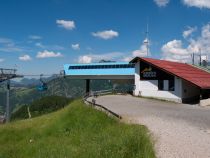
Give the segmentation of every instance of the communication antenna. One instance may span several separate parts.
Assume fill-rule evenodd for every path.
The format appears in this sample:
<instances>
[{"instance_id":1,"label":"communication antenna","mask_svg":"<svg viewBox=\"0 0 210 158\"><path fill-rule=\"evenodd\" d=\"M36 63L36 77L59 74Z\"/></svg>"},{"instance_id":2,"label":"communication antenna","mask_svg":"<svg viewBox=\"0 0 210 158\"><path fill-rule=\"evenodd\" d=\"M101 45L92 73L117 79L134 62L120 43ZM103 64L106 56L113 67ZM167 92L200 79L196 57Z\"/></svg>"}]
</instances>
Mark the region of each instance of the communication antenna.
<instances>
[{"instance_id":1,"label":"communication antenna","mask_svg":"<svg viewBox=\"0 0 210 158\"><path fill-rule=\"evenodd\" d=\"M195 56L194 51L191 55L192 59L192 63L194 66L195 62Z\"/></svg>"},{"instance_id":2,"label":"communication antenna","mask_svg":"<svg viewBox=\"0 0 210 158\"><path fill-rule=\"evenodd\" d=\"M147 29L145 33L146 35L146 39L144 41L145 46L146 44L146 54L147 52L146 56L148 56L149 52L149 26L147 21Z\"/></svg>"},{"instance_id":3,"label":"communication antenna","mask_svg":"<svg viewBox=\"0 0 210 158\"><path fill-rule=\"evenodd\" d=\"M201 48L199 48L199 63L200 67L202 63L201 55L202 56Z\"/></svg>"}]
</instances>

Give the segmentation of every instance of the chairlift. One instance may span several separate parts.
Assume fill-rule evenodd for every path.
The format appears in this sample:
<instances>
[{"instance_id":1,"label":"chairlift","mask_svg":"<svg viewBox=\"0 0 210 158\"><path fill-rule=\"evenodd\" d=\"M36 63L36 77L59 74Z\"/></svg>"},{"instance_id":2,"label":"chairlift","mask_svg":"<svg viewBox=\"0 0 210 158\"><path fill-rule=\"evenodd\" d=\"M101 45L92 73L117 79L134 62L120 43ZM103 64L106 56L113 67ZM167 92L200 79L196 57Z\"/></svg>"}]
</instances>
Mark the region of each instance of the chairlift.
<instances>
[{"instance_id":1,"label":"chairlift","mask_svg":"<svg viewBox=\"0 0 210 158\"><path fill-rule=\"evenodd\" d=\"M40 83L41 83L37 88L38 91L46 91L48 88L47 83L43 81L42 77L43 75L42 73L40 76Z\"/></svg>"},{"instance_id":2,"label":"chairlift","mask_svg":"<svg viewBox=\"0 0 210 158\"><path fill-rule=\"evenodd\" d=\"M37 86L37 90L40 91L46 91L48 88L47 83L44 81L42 77L45 75L41 74L40 77L40 84L41 85ZM60 72L60 73L58 77L61 76L64 78L65 78L65 71L63 70L61 71Z\"/></svg>"}]
</instances>

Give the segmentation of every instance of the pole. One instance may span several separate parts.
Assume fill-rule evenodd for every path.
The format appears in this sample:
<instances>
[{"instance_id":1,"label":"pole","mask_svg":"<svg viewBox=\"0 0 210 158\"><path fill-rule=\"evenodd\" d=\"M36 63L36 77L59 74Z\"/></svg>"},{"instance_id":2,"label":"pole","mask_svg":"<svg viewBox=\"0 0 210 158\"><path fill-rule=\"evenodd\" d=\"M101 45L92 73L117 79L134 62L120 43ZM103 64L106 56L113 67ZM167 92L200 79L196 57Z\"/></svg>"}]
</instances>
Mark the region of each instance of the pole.
<instances>
[{"instance_id":1,"label":"pole","mask_svg":"<svg viewBox=\"0 0 210 158\"><path fill-rule=\"evenodd\" d=\"M195 56L193 52L192 54L192 63L194 66L194 56Z\"/></svg>"},{"instance_id":2,"label":"pole","mask_svg":"<svg viewBox=\"0 0 210 158\"><path fill-rule=\"evenodd\" d=\"M90 91L90 79L86 79L86 93L89 93Z\"/></svg>"},{"instance_id":3,"label":"pole","mask_svg":"<svg viewBox=\"0 0 210 158\"><path fill-rule=\"evenodd\" d=\"M199 48L200 53L199 56L200 57L199 60L199 65L201 66L202 63L201 58L201 48Z\"/></svg>"},{"instance_id":4,"label":"pole","mask_svg":"<svg viewBox=\"0 0 210 158\"><path fill-rule=\"evenodd\" d=\"M149 28L148 23L147 21L147 25L146 38L147 41L146 46L147 52L147 56L148 58L149 48L149 37L148 36L149 32Z\"/></svg>"},{"instance_id":5,"label":"pole","mask_svg":"<svg viewBox=\"0 0 210 158\"><path fill-rule=\"evenodd\" d=\"M9 103L10 99L9 101L10 91L10 80L8 80L7 83L7 91L6 104L6 122L8 123L10 120L10 101Z\"/></svg>"},{"instance_id":6,"label":"pole","mask_svg":"<svg viewBox=\"0 0 210 158\"><path fill-rule=\"evenodd\" d=\"M145 42L143 42L146 47L146 55L148 58L149 52L149 34L148 36L149 32L149 28L148 23L147 21L147 28L145 33L146 35L146 39L143 41Z\"/></svg>"}]
</instances>

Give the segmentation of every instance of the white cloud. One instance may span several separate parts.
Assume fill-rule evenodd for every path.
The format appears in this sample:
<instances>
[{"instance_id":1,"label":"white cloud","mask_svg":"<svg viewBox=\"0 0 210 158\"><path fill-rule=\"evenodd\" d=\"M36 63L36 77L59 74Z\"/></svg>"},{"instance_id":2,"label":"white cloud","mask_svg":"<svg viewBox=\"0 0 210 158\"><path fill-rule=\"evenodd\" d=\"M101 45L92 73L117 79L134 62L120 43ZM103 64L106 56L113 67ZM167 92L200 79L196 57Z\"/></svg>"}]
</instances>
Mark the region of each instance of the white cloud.
<instances>
[{"instance_id":1,"label":"white cloud","mask_svg":"<svg viewBox=\"0 0 210 158\"><path fill-rule=\"evenodd\" d=\"M60 50L64 50L64 47L63 46L55 45L45 45L40 42L36 42L38 43L35 43L35 47L36 46L43 49L47 49Z\"/></svg>"},{"instance_id":2,"label":"white cloud","mask_svg":"<svg viewBox=\"0 0 210 158\"><path fill-rule=\"evenodd\" d=\"M29 61L33 59L28 55L26 54L26 55L21 56L20 55L19 60L25 61Z\"/></svg>"},{"instance_id":3,"label":"white cloud","mask_svg":"<svg viewBox=\"0 0 210 158\"><path fill-rule=\"evenodd\" d=\"M99 62L101 60L117 61L121 60L124 55L124 53L118 52L110 52L112 53L97 54L88 54L81 56L79 56L78 61L80 63L86 63L95 62Z\"/></svg>"},{"instance_id":4,"label":"white cloud","mask_svg":"<svg viewBox=\"0 0 210 158\"><path fill-rule=\"evenodd\" d=\"M163 59L180 61L185 62L190 62L191 60L191 54L193 53L197 54L201 52L200 51L204 54L209 56L210 58L210 23L208 23L201 28L201 35L196 38L192 38L186 42L188 42L188 44L184 49L183 44L184 43L180 40L176 40L170 41L163 45L162 50L161 48L163 55Z\"/></svg>"},{"instance_id":5,"label":"white cloud","mask_svg":"<svg viewBox=\"0 0 210 158\"><path fill-rule=\"evenodd\" d=\"M170 52L171 54L184 55L188 54L188 51L182 47L182 41L180 40L175 40L177 39L173 40L169 42L164 45L163 46L161 50L165 53Z\"/></svg>"},{"instance_id":6,"label":"white cloud","mask_svg":"<svg viewBox=\"0 0 210 158\"><path fill-rule=\"evenodd\" d=\"M197 27L188 27L187 30L183 31L183 34L182 34L184 38L186 38L190 36L191 35L193 35L191 34L197 30Z\"/></svg>"},{"instance_id":7,"label":"white cloud","mask_svg":"<svg viewBox=\"0 0 210 158\"><path fill-rule=\"evenodd\" d=\"M210 9L210 0L183 0L183 3L188 6L193 7L203 8L207 8Z\"/></svg>"},{"instance_id":8,"label":"white cloud","mask_svg":"<svg viewBox=\"0 0 210 158\"><path fill-rule=\"evenodd\" d=\"M140 49L136 50L135 49L132 53L132 56L135 57L137 56L142 57L147 56L147 47L145 43L150 41L146 40L148 39L145 39L140 47ZM150 55L150 51L148 48L148 55Z\"/></svg>"},{"instance_id":9,"label":"white cloud","mask_svg":"<svg viewBox=\"0 0 210 158\"><path fill-rule=\"evenodd\" d=\"M91 63L92 61L92 57L87 55L83 55L85 56L80 56L78 60L78 63Z\"/></svg>"},{"instance_id":10,"label":"white cloud","mask_svg":"<svg viewBox=\"0 0 210 158\"><path fill-rule=\"evenodd\" d=\"M39 40L43 38L42 37L37 35L31 35L30 34L29 39L35 40Z\"/></svg>"},{"instance_id":11,"label":"white cloud","mask_svg":"<svg viewBox=\"0 0 210 158\"><path fill-rule=\"evenodd\" d=\"M6 60L2 58L1 59L0 57L0 62L2 62Z\"/></svg>"},{"instance_id":12,"label":"white cloud","mask_svg":"<svg viewBox=\"0 0 210 158\"><path fill-rule=\"evenodd\" d=\"M68 20L56 20L56 24L57 23L59 27L62 27L68 30L71 30L75 28L75 22L70 20L66 21Z\"/></svg>"},{"instance_id":13,"label":"white cloud","mask_svg":"<svg viewBox=\"0 0 210 158\"><path fill-rule=\"evenodd\" d=\"M121 60L127 62L128 62L132 60L134 58L130 56L127 57L125 57Z\"/></svg>"},{"instance_id":14,"label":"white cloud","mask_svg":"<svg viewBox=\"0 0 210 158\"><path fill-rule=\"evenodd\" d=\"M23 50L23 49L17 46L7 46L3 47L0 47L0 51L5 52L22 52Z\"/></svg>"},{"instance_id":15,"label":"white cloud","mask_svg":"<svg viewBox=\"0 0 210 158\"><path fill-rule=\"evenodd\" d=\"M163 45L161 49L163 54L163 59L173 61L188 62L190 59L190 54L188 50L189 49L183 48L182 43L182 41L180 40L175 40L177 39L170 41L164 45Z\"/></svg>"},{"instance_id":16,"label":"white cloud","mask_svg":"<svg viewBox=\"0 0 210 158\"><path fill-rule=\"evenodd\" d=\"M114 38L119 36L119 33L115 31L111 30L105 30L103 31L94 32L91 34L95 37L101 38L106 40Z\"/></svg>"},{"instance_id":17,"label":"white cloud","mask_svg":"<svg viewBox=\"0 0 210 158\"><path fill-rule=\"evenodd\" d=\"M0 38L0 42L1 46L0 47L0 51L5 52L19 52L23 51L24 48L16 45L16 44L12 39L4 38Z\"/></svg>"},{"instance_id":18,"label":"white cloud","mask_svg":"<svg viewBox=\"0 0 210 158\"><path fill-rule=\"evenodd\" d=\"M66 49L62 46L58 45L51 45L53 46L48 46L49 50L51 47L51 49L56 50L62 50Z\"/></svg>"},{"instance_id":19,"label":"white cloud","mask_svg":"<svg viewBox=\"0 0 210 158\"><path fill-rule=\"evenodd\" d=\"M38 52L36 57L39 58L47 58L58 57L62 57L63 56L60 52L56 52L45 50L41 52Z\"/></svg>"},{"instance_id":20,"label":"white cloud","mask_svg":"<svg viewBox=\"0 0 210 158\"><path fill-rule=\"evenodd\" d=\"M206 24L206 25L202 27L201 31L201 35L195 39L191 39L188 48L190 51L195 53L199 53L200 49L201 51L201 52L209 55L210 57L210 23Z\"/></svg>"},{"instance_id":21,"label":"white cloud","mask_svg":"<svg viewBox=\"0 0 210 158\"><path fill-rule=\"evenodd\" d=\"M73 44L71 45L72 49L77 50L81 49L80 48L80 45L78 44Z\"/></svg>"},{"instance_id":22,"label":"white cloud","mask_svg":"<svg viewBox=\"0 0 210 158\"><path fill-rule=\"evenodd\" d=\"M41 42L37 42L36 44L35 42L35 46L42 48L46 48L45 47Z\"/></svg>"},{"instance_id":23,"label":"white cloud","mask_svg":"<svg viewBox=\"0 0 210 158\"><path fill-rule=\"evenodd\" d=\"M6 38L0 38L0 44L4 44L13 43L13 40Z\"/></svg>"},{"instance_id":24,"label":"white cloud","mask_svg":"<svg viewBox=\"0 0 210 158\"><path fill-rule=\"evenodd\" d=\"M146 43L148 42L150 46L150 43L148 39L146 38L142 43L139 49L132 51L132 54L129 56L124 57L123 60L124 61L130 61L132 58L137 57L143 57L150 56L150 53L151 55L149 48L148 51L148 55L147 52L147 47Z\"/></svg>"},{"instance_id":25,"label":"white cloud","mask_svg":"<svg viewBox=\"0 0 210 158\"><path fill-rule=\"evenodd\" d=\"M158 6L159 7L163 7L167 6L167 5L169 2L169 0L154 0L154 1Z\"/></svg>"}]
</instances>

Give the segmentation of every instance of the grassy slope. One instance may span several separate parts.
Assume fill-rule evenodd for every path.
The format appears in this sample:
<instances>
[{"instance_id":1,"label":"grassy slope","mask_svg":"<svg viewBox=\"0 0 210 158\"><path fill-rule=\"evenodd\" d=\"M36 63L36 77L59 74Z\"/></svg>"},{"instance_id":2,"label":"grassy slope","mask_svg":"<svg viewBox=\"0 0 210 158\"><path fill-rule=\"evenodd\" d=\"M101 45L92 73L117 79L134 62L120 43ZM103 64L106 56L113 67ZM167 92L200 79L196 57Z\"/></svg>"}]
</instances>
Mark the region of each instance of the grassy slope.
<instances>
[{"instance_id":1,"label":"grassy slope","mask_svg":"<svg viewBox=\"0 0 210 158\"><path fill-rule=\"evenodd\" d=\"M107 117L107 115L84 105L80 99L72 103L67 107L59 111L39 117L29 120L18 121L5 125L0 126L0 158L48 158L46 157L55 158L84 158L94 158L92 157L101 158L105 157L110 158L116 158L149 157L155 157L154 154L153 146L150 140L147 129L143 126L135 125L128 125L121 123L114 119Z\"/></svg>"}]
</instances>

